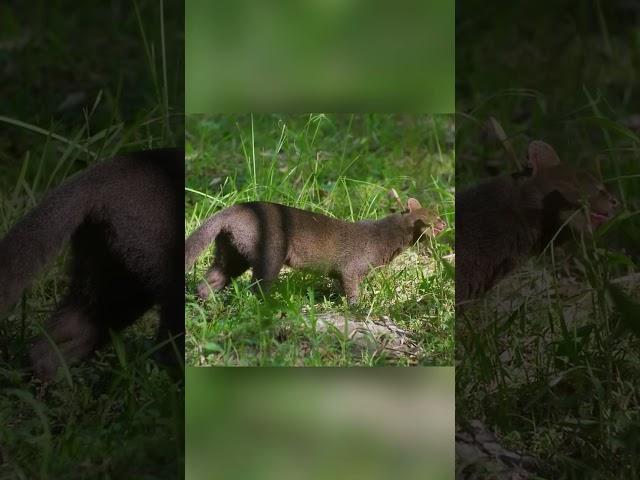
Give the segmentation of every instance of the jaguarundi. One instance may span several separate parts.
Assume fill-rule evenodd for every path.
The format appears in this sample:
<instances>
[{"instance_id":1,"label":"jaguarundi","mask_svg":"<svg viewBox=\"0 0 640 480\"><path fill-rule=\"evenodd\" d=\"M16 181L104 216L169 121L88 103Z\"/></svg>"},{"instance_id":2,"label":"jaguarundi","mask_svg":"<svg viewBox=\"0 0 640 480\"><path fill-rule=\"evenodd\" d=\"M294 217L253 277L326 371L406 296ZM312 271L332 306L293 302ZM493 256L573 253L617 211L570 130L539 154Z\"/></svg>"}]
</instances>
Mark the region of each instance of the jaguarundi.
<instances>
[{"instance_id":1,"label":"jaguarundi","mask_svg":"<svg viewBox=\"0 0 640 480\"><path fill-rule=\"evenodd\" d=\"M160 305L160 322L157 333L157 342L166 342L165 357L175 356L173 344L182 352L184 348L183 291L182 259L184 244L183 203L184 155L182 151L168 148L128 154L104 161L73 176L46 195L38 205L12 227L0 242L0 313L6 311L16 302L38 273L69 241L72 255L70 285L62 300L46 323L45 330L67 363L73 363L90 355L108 339L110 329L117 331L131 324L154 305ZM47 336L40 336L33 345L30 354L35 373L46 379L52 379L62 363Z\"/></svg>"},{"instance_id":2,"label":"jaguarundi","mask_svg":"<svg viewBox=\"0 0 640 480\"><path fill-rule=\"evenodd\" d=\"M571 236L571 232L587 232L612 218L618 201L593 174L561 162L554 149L545 142L535 140L530 143L528 149L528 164L522 171L488 180L456 194L456 303L460 305L481 296L508 275L528 258L541 253L553 238L557 245ZM562 228L566 221L569 228Z\"/></svg>"},{"instance_id":3,"label":"jaguarundi","mask_svg":"<svg viewBox=\"0 0 640 480\"><path fill-rule=\"evenodd\" d=\"M445 224L431 209L423 208L417 200L410 198L406 212L391 215L376 221L348 222L305 210L268 202L249 202L228 207L209 218L185 241L185 272L191 270L199 255L215 240L215 257L211 267L198 287L198 296L206 300L211 290L218 291L230 284L231 280L251 268L253 277L263 291L267 291L284 265L294 268L313 270L337 277L341 282L349 304L354 304L357 300L360 283L371 268L387 264L400 253L426 235L435 236L445 228Z\"/></svg>"}]
</instances>

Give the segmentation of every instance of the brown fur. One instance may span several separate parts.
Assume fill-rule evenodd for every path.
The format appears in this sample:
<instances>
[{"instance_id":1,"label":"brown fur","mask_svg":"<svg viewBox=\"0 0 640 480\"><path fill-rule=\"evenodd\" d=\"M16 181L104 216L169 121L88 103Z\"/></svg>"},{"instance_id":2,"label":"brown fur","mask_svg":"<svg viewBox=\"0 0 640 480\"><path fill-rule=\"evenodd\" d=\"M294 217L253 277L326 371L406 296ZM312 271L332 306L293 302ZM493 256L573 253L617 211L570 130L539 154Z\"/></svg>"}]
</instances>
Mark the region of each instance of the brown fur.
<instances>
[{"instance_id":1,"label":"brown fur","mask_svg":"<svg viewBox=\"0 0 640 480\"><path fill-rule=\"evenodd\" d=\"M359 284L371 268L389 263L394 257L414 243L423 235L435 235L444 228L444 223L431 211L421 207L417 200L410 198L407 211L401 214L393 214L377 221L349 222L331 218L327 216L278 204L263 202L254 202L235 205L221 211L207 220L186 240L185 255L185 270L189 271L202 251L215 241L216 252L213 264L205 276L206 280L198 286L198 295L203 299L208 297L210 290L220 290L229 284L232 279L252 267L254 281L259 283L261 289L267 290L284 265L294 268L309 269L336 276L341 280L344 291L350 304L357 302Z\"/></svg>"},{"instance_id":2,"label":"brown fur","mask_svg":"<svg viewBox=\"0 0 640 480\"><path fill-rule=\"evenodd\" d=\"M570 228L577 231L587 231L612 217L617 200L607 192L599 181L587 171L576 169L561 163L554 149L542 141L532 141L528 150L529 165L522 173L507 175L483 182L456 195L457 230L456 235L456 303L461 304L481 296L520 265L525 259L540 252L554 237L558 242L566 239L567 230L559 232L566 220ZM581 212L576 213L584 204L588 207L588 216Z\"/></svg>"},{"instance_id":3,"label":"brown fur","mask_svg":"<svg viewBox=\"0 0 640 480\"><path fill-rule=\"evenodd\" d=\"M11 228L0 241L0 314L13 305L36 276L66 243L70 243L72 256L70 288L45 325L47 335L36 340L31 352L35 373L44 378L53 378L61 363L57 350L67 364L85 358L109 339L109 330L119 330L132 323L155 304L160 305L161 322L158 331L158 341L166 342L171 335L179 348L183 348L183 286L181 278L183 239L183 219L182 215L184 156L181 150L165 149L134 153L102 162L72 177L53 190L31 211ZM172 345L165 349L165 356L171 359Z\"/></svg>"}]
</instances>

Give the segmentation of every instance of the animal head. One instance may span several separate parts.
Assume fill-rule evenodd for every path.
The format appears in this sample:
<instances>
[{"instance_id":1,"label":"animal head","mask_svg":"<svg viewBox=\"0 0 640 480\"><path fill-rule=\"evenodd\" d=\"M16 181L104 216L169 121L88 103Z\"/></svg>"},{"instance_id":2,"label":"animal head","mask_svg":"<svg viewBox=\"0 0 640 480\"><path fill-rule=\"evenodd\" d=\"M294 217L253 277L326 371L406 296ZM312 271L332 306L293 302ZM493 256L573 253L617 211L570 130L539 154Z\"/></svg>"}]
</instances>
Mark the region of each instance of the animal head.
<instances>
[{"instance_id":1,"label":"animal head","mask_svg":"<svg viewBox=\"0 0 640 480\"><path fill-rule=\"evenodd\" d=\"M407 209L401 214L406 218L413 229L413 241L414 243L421 239L425 240L427 236L434 237L441 233L446 227L445 222L438 216L436 212L430 209L422 207L418 200L410 198L407 203Z\"/></svg>"},{"instance_id":2,"label":"animal head","mask_svg":"<svg viewBox=\"0 0 640 480\"><path fill-rule=\"evenodd\" d=\"M561 162L554 149L545 142L537 140L531 142L528 149L528 165L531 171L531 177L540 193L546 198L553 198L555 205L560 209L560 219L563 223L571 217L569 224L572 228L581 231L587 231L589 227L596 228L613 217L618 201L591 172L575 168ZM582 208L584 213L575 213Z\"/></svg>"}]
</instances>

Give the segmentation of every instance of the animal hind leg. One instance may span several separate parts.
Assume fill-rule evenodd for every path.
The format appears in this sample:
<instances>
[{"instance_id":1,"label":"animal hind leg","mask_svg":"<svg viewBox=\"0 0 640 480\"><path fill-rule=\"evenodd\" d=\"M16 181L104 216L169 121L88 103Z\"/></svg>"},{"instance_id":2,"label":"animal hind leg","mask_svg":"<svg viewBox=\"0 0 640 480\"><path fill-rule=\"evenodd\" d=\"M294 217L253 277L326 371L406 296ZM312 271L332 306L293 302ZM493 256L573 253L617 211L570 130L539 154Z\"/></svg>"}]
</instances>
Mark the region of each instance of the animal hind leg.
<instances>
[{"instance_id":1,"label":"animal hind leg","mask_svg":"<svg viewBox=\"0 0 640 480\"><path fill-rule=\"evenodd\" d=\"M51 379L55 376L58 369L63 363L72 364L89 356L109 339L109 330L119 330L129 325L150 308L152 302L147 292L141 287L139 282L106 247L103 232L96 226L89 223L80 227L72 238L73 256L71 285L62 306L50 317L45 326L46 334L36 339L31 351L31 358L35 373L42 378Z\"/></svg>"},{"instance_id":2,"label":"animal hind leg","mask_svg":"<svg viewBox=\"0 0 640 480\"><path fill-rule=\"evenodd\" d=\"M231 282L231 277L228 272L226 272L224 268L214 263L212 267L205 275L205 279L198 284L197 289L198 296L201 300L205 300L208 298L211 291L218 291L223 289Z\"/></svg>"},{"instance_id":3,"label":"animal hind leg","mask_svg":"<svg viewBox=\"0 0 640 480\"><path fill-rule=\"evenodd\" d=\"M46 322L44 334L37 338L30 352L33 369L37 376L49 380L55 378L56 372L64 363L71 365L90 356L109 339L109 330L119 331L133 322L152 306L150 298L142 292L134 289L128 289L126 283L119 288L113 288L108 291L96 291L90 296L77 296L72 290L68 298L63 304Z\"/></svg>"},{"instance_id":4,"label":"animal hind leg","mask_svg":"<svg viewBox=\"0 0 640 480\"><path fill-rule=\"evenodd\" d=\"M178 289L172 287L172 291L165 295L165 299L160 306L160 322L158 328L156 340L157 344L162 346L157 352L155 357L158 362L165 365L175 366L177 365L182 366L184 362L185 341L184 334L185 330L184 321L184 290L182 285L178 285Z\"/></svg>"},{"instance_id":5,"label":"animal hind leg","mask_svg":"<svg viewBox=\"0 0 640 480\"><path fill-rule=\"evenodd\" d=\"M97 321L95 307L96 271L105 268L106 251L103 238L98 235L98 228L90 222L85 222L72 237L73 259L71 269L71 285L61 305L44 324L44 333L35 340L30 352L31 361L35 374L41 378L49 380L54 378L58 369L64 364L72 364L87 357L104 342L109 332Z\"/></svg>"},{"instance_id":6,"label":"animal hind leg","mask_svg":"<svg viewBox=\"0 0 640 480\"><path fill-rule=\"evenodd\" d=\"M68 304L58 309L49 319L44 327L46 333L37 338L32 347L30 353L31 360L34 372L38 377L48 380L54 379L59 368L65 363L69 365L77 362L89 356L105 341L108 332L95 321L90 310L79 304Z\"/></svg>"},{"instance_id":7,"label":"animal hind leg","mask_svg":"<svg viewBox=\"0 0 640 480\"><path fill-rule=\"evenodd\" d=\"M205 275L205 280L199 283L197 290L199 298L203 300L207 299L211 291L220 291L230 284L232 279L238 277L249 268L249 263L241 253L233 246L225 235L221 235L216 240L216 255L212 265Z\"/></svg>"},{"instance_id":8,"label":"animal hind leg","mask_svg":"<svg viewBox=\"0 0 640 480\"><path fill-rule=\"evenodd\" d=\"M253 272L252 283L254 284L253 288L256 293L258 292L267 293L270 289L274 281L277 279L278 275L284 264L284 258L271 257L271 258L266 257L261 259L258 264L252 266Z\"/></svg>"}]
</instances>

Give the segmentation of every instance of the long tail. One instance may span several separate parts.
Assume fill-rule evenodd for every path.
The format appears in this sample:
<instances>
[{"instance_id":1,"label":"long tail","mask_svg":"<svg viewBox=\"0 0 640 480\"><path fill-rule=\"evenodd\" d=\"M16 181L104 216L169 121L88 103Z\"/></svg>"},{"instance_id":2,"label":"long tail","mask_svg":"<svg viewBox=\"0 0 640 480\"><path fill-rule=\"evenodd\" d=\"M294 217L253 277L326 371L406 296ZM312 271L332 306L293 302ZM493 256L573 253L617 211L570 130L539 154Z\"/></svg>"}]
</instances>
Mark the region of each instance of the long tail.
<instances>
[{"instance_id":1,"label":"long tail","mask_svg":"<svg viewBox=\"0 0 640 480\"><path fill-rule=\"evenodd\" d=\"M94 205L95 195L92 188L87 188L87 176L85 172L66 181L49 194L31 211L21 220L13 226L0 242L0 312L4 312L18 300L23 291L46 264L61 248L80 224Z\"/></svg>"},{"instance_id":2,"label":"long tail","mask_svg":"<svg viewBox=\"0 0 640 480\"><path fill-rule=\"evenodd\" d=\"M190 271L200 255L216 238L223 226L228 209L226 209L216 214L209 218L185 240L185 272Z\"/></svg>"}]
</instances>

